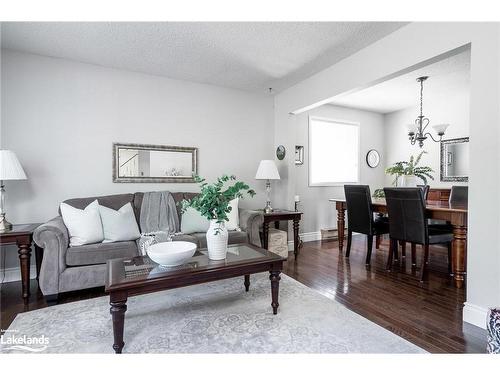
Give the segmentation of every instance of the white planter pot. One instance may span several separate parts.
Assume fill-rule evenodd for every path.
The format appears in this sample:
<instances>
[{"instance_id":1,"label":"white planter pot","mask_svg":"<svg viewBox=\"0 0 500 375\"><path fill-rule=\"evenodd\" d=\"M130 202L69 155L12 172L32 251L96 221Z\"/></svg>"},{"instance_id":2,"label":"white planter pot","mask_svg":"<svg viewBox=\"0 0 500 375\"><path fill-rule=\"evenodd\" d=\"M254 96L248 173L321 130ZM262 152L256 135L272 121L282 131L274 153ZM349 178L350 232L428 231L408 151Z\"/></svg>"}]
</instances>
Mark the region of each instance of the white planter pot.
<instances>
[{"instance_id":1,"label":"white planter pot","mask_svg":"<svg viewBox=\"0 0 500 375\"><path fill-rule=\"evenodd\" d=\"M228 241L228 232L225 223L217 223L215 219L210 221L210 226L206 234L208 254L210 260L221 260L226 258L227 249Z\"/></svg>"},{"instance_id":2,"label":"white planter pot","mask_svg":"<svg viewBox=\"0 0 500 375\"><path fill-rule=\"evenodd\" d=\"M403 187L416 187L417 185L417 179L415 175L402 175L400 178L400 186Z\"/></svg>"}]
</instances>

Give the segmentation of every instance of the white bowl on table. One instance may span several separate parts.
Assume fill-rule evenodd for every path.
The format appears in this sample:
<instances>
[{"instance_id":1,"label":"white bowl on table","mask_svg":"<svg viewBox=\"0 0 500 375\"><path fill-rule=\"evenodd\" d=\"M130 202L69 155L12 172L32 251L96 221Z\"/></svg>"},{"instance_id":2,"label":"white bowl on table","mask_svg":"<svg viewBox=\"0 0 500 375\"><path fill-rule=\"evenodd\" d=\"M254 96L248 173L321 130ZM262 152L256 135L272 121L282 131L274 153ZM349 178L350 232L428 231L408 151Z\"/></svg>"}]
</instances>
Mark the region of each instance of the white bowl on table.
<instances>
[{"instance_id":1,"label":"white bowl on table","mask_svg":"<svg viewBox=\"0 0 500 375\"><path fill-rule=\"evenodd\" d=\"M191 242L183 241L171 241L167 242L162 242L151 245L147 250L147 254L151 260L163 266L178 266L185 263L193 256L197 249L197 245Z\"/></svg>"}]
</instances>

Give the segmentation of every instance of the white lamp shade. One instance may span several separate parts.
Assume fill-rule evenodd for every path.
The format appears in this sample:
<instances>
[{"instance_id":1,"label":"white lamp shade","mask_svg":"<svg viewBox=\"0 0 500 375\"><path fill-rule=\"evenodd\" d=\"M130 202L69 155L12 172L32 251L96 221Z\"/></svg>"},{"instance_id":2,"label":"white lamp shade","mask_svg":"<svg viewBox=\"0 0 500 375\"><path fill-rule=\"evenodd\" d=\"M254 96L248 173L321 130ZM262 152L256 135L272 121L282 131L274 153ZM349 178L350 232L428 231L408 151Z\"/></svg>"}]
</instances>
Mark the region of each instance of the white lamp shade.
<instances>
[{"instance_id":1,"label":"white lamp shade","mask_svg":"<svg viewBox=\"0 0 500 375\"><path fill-rule=\"evenodd\" d=\"M275 180L280 179L280 176L278 170L274 161L272 160L262 160L259 165L255 178L256 179L271 180Z\"/></svg>"},{"instance_id":2,"label":"white lamp shade","mask_svg":"<svg viewBox=\"0 0 500 375\"><path fill-rule=\"evenodd\" d=\"M417 129L417 125L414 123L412 123L407 125L408 133L416 133Z\"/></svg>"},{"instance_id":3,"label":"white lamp shade","mask_svg":"<svg viewBox=\"0 0 500 375\"><path fill-rule=\"evenodd\" d=\"M21 165L14 152L7 150L0 150L0 180L20 180L27 179L26 175Z\"/></svg>"},{"instance_id":4,"label":"white lamp shade","mask_svg":"<svg viewBox=\"0 0 500 375\"><path fill-rule=\"evenodd\" d=\"M435 124L437 125L433 125L434 130L439 134L444 134L446 130L449 125L450 124Z\"/></svg>"}]
</instances>

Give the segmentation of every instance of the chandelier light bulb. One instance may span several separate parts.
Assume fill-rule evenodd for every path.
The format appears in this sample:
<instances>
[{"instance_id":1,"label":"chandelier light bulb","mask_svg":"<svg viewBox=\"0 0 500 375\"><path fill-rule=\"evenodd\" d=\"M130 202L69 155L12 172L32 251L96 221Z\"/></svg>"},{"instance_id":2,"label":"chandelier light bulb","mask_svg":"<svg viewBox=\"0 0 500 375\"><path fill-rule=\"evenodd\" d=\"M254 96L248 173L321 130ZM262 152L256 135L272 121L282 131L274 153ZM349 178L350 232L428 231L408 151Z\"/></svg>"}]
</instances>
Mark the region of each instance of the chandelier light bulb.
<instances>
[{"instance_id":1,"label":"chandelier light bulb","mask_svg":"<svg viewBox=\"0 0 500 375\"><path fill-rule=\"evenodd\" d=\"M408 135L412 136L413 135L416 133L417 129L417 125L414 123L410 123L412 124L408 124L407 127L408 131Z\"/></svg>"},{"instance_id":2,"label":"chandelier light bulb","mask_svg":"<svg viewBox=\"0 0 500 375\"><path fill-rule=\"evenodd\" d=\"M444 135L447 128L448 128L449 124L437 124L433 125L433 127L436 132L439 136L443 136Z\"/></svg>"}]
</instances>

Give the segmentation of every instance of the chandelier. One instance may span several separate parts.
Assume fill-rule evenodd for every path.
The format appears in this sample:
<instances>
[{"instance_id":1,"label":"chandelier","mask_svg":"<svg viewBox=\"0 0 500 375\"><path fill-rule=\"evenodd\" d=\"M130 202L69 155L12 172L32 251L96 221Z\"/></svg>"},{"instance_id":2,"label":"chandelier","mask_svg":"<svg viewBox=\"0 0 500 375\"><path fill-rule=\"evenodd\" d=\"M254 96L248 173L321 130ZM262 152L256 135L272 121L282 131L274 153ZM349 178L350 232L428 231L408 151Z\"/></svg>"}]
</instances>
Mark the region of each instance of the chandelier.
<instances>
[{"instance_id":1,"label":"chandelier","mask_svg":"<svg viewBox=\"0 0 500 375\"><path fill-rule=\"evenodd\" d=\"M416 79L420 84L420 115L418 116L413 124L408 125L408 133L409 139L412 145L418 142L419 147L422 148L425 140L429 137L435 142L440 142L449 124L437 124L432 126L436 132L440 139L434 139L431 133L425 131L431 121L423 115L423 83L430 77L426 76L422 76Z\"/></svg>"}]
</instances>

